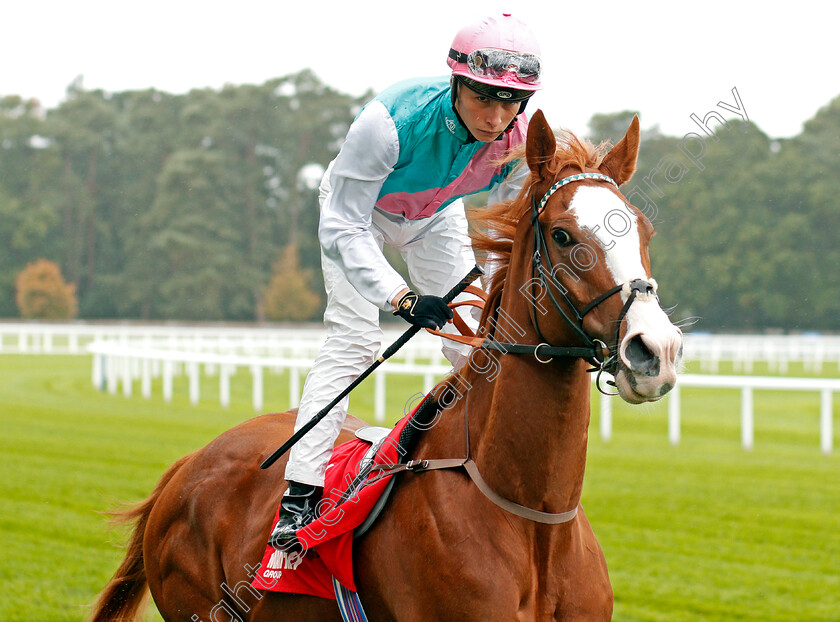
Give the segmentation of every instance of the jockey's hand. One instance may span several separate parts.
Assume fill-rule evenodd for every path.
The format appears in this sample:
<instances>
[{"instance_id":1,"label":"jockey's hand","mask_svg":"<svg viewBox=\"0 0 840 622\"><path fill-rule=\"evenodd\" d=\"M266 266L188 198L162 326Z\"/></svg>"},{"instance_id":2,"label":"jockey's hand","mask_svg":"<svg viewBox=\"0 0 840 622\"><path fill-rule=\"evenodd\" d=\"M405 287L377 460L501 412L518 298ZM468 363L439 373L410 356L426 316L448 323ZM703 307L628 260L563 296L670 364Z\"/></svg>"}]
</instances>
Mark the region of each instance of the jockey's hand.
<instances>
[{"instance_id":1,"label":"jockey's hand","mask_svg":"<svg viewBox=\"0 0 840 622\"><path fill-rule=\"evenodd\" d=\"M441 328L454 314L441 297L430 295L420 295L410 290L398 300L394 314L401 317L411 324L426 328Z\"/></svg>"}]
</instances>

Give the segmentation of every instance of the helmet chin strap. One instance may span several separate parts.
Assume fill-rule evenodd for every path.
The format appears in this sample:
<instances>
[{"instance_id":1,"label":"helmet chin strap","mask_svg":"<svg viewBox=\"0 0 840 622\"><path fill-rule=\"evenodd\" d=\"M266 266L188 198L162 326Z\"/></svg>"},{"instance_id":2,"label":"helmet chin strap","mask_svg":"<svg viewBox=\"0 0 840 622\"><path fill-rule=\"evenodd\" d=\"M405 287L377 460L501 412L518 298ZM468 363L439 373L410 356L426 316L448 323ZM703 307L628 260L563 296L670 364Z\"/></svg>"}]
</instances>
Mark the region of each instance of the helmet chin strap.
<instances>
[{"instance_id":1,"label":"helmet chin strap","mask_svg":"<svg viewBox=\"0 0 840 622\"><path fill-rule=\"evenodd\" d=\"M466 131L468 136L468 142L476 142L476 140L463 120L457 108L457 93L459 85L457 80L453 77L451 80L451 84L450 88L451 92L451 101L453 110L458 121Z\"/></svg>"}]
</instances>

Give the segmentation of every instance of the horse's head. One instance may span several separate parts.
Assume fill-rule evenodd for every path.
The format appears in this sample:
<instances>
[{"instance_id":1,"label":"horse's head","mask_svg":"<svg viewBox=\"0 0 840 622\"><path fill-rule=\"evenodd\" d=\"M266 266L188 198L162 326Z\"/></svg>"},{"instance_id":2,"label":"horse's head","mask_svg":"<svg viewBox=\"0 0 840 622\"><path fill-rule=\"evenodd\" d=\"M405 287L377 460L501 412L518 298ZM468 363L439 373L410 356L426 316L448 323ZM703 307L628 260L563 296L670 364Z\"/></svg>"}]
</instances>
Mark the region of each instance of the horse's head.
<instances>
[{"instance_id":1,"label":"horse's head","mask_svg":"<svg viewBox=\"0 0 840 622\"><path fill-rule=\"evenodd\" d=\"M526 146L526 160L532 174L529 194L531 223L520 223L518 234L533 236L534 251L531 258L531 291L537 293L532 300L532 318L540 340L553 345L579 343L607 351L605 369L613 373L620 397L631 403L658 400L676 383L676 371L682 352L682 334L660 306L650 268L648 249L654 230L649 220L622 195L618 188L634 174L639 145L639 122L635 117L625 137L601 159L587 160L569 153L558 153L558 140L539 110L530 122ZM572 136L569 142L581 147Z\"/></svg>"}]
</instances>

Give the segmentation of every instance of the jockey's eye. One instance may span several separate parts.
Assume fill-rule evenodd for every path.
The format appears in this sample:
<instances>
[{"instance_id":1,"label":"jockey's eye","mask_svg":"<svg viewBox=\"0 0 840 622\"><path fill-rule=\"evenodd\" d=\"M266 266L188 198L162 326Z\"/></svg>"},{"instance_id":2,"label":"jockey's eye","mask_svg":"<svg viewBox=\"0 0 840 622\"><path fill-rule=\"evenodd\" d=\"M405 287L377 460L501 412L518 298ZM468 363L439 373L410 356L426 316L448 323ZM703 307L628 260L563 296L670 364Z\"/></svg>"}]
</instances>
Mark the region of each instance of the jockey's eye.
<instances>
[{"instance_id":1,"label":"jockey's eye","mask_svg":"<svg viewBox=\"0 0 840 622\"><path fill-rule=\"evenodd\" d=\"M556 229L552 231L551 235L554 241L560 246L570 246L574 244L574 240L572 238L569 233L562 229Z\"/></svg>"}]
</instances>

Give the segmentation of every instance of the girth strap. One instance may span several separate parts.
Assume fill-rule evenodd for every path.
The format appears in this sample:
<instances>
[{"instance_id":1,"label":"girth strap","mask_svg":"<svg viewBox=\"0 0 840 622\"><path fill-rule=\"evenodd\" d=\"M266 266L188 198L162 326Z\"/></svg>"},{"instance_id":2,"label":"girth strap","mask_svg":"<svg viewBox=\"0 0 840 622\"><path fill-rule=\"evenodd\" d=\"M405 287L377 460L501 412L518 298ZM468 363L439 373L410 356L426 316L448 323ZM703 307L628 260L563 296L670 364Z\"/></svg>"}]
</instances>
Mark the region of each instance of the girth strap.
<instances>
[{"instance_id":1,"label":"girth strap","mask_svg":"<svg viewBox=\"0 0 840 622\"><path fill-rule=\"evenodd\" d=\"M370 471L379 471L380 475L376 478L369 481L376 481L383 477L402 472L418 472L444 469L457 468L463 466L469 460L466 458L455 458L451 459L422 459L410 460L406 463L394 464L386 464L374 465Z\"/></svg>"}]
</instances>

